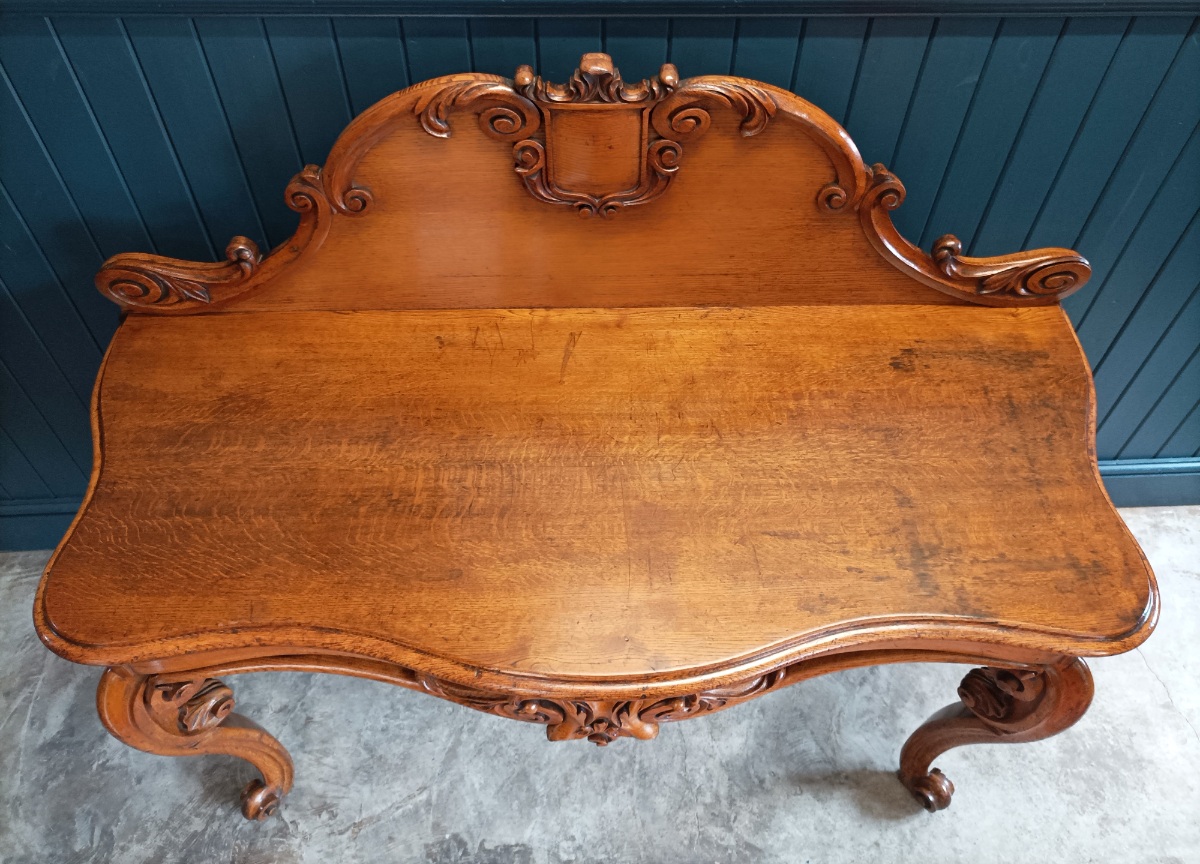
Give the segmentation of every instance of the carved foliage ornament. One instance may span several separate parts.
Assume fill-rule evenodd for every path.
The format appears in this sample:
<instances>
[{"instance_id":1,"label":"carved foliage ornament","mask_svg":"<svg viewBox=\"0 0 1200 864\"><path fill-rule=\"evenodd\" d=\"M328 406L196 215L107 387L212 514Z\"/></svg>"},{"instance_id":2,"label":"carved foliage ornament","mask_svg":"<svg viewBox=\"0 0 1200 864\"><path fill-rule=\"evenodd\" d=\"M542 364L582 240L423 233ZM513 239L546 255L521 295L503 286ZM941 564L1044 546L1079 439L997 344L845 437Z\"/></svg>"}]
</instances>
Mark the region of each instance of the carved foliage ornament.
<instances>
[{"instance_id":1,"label":"carved foliage ornament","mask_svg":"<svg viewBox=\"0 0 1200 864\"><path fill-rule=\"evenodd\" d=\"M160 723L168 727L174 724L180 734L197 735L210 730L221 724L234 709L233 690L217 679L207 678L178 681L155 680L153 686L144 690L149 713Z\"/></svg>"},{"instance_id":2,"label":"carved foliage ornament","mask_svg":"<svg viewBox=\"0 0 1200 864\"><path fill-rule=\"evenodd\" d=\"M224 262L213 263L189 261L149 254L131 253L114 256L104 263L94 279L98 289L124 309L171 314L192 312L229 300L268 278L310 248L319 247L334 213L358 215L372 202L368 190L349 185L340 194L332 194L320 167L309 164L290 181L285 190L285 201L288 207L300 214L300 225L290 240L265 257L255 242L243 236L235 236L226 247Z\"/></svg>"},{"instance_id":3,"label":"carved foliage ornament","mask_svg":"<svg viewBox=\"0 0 1200 864\"><path fill-rule=\"evenodd\" d=\"M716 711L747 700L797 680L784 668L729 686L687 695L660 699L599 700L559 699L515 696L453 683L418 673L414 676L416 686L423 691L474 709L508 718L546 725L549 741L584 739L603 747L620 736L648 740L658 735L658 723L685 719Z\"/></svg>"},{"instance_id":4,"label":"carved foliage ornament","mask_svg":"<svg viewBox=\"0 0 1200 864\"><path fill-rule=\"evenodd\" d=\"M514 169L531 195L539 201L573 207L580 215L608 217L625 207L645 204L664 193L681 165L684 139L704 133L711 124L710 107L723 105L741 117L741 133L748 137L760 133L777 111L777 103L768 90L735 80L692 80L681 85L676 67L665 63L657 76L634 83L625 82L607 54L584 54L579 68L566 84L552 84L535 75L529 65L518 68L511 85L502 79L481 80L480 75L442 86L419 98L413 109L427 133L440 137L450 136L449 111L474 104L486 105L478 116L480 128L492 138L513 142ZM578 134L581 120L595 136Z\"/></svg>"},{"instance_id":5,"label":"carved foliage ornament","mask_svg":"<svg viewBox=\"0 0 1200 864\"><path fill-rule=\"evenodd\" d=\"M1055 248L1038 249L994 257L980 258L962 256L962 243L955 235L947 234L934 241L931 254L926 253L902 237L892 225L889 214L904 202L905 188L898 178L880 163L871 167L867 189L857 207L866 236L879 252L902 270L945 293L980 303L995 305L1011 305L1022 302L1035 304L1054 302L1078 289L1090 277L1090 266L1086 259L1069 249ZM847 195L838 184L828 184L817 199L824 210L835 212L846 206Z\"/></svg>"}]
</instances>

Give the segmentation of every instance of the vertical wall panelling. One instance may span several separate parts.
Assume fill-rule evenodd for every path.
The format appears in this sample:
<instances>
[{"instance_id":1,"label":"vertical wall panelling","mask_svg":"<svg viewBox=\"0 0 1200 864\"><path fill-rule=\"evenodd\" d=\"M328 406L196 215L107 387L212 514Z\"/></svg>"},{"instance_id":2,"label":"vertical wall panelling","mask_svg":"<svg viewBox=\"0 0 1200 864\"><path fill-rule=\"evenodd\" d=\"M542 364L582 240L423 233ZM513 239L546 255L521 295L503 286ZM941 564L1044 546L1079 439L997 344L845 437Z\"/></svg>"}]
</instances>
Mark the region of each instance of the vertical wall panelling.
<instances>
[{"instance_id":1,"label":"vertical wall panelling","mask_svg":"<svg viewBox=\"0 0 1200 864\"><path fill-rule=\"evenodd\" d=\"M670 32L670 20L665 18L614 18L606 20L605 39L606 49L611 56L618 59L623 76L631 80L638 80L657 74L662 64L667 62ZM697 74L693 72L682 71L682 75Z\"/></svg>"},{"instance_id":2,"label":"vertical wall panelling","mask_svg":"<svg viewBox=\"0 0 1200 864\"><path fill-rule=\"evenodd\" d=\"M895 154L887 165L906 183L907 197L894 217L901 231L912 238L920 235L928 219L934 198L947 169L954 146L980 83L980 76L994 44L1001 21L991 18L951 18L939 20L935 34L931 39L895 148Z\"/></svg>"},{"instance_id":3,"label":"vertical wall panelling","mask_svg":"<svg viewBox=\"0 0 1200 864\"><path fill-rule=\"evenodd\" d=\"M1196 68L1197 40L1185 38L1191 21L1168 18L1138 18L1121 44L1056 175L1041 208L1026 235L1018 240L1019 245L1069 245L1076 240L1088 215L1093 209L1104 187L1096 178L1111 176L1150 109L1174 72L1170 82L1177 87L1181 77L1187 79L1187 60L1192 57L1190 78L1193 94L1200 85L1200 70ZM1176 105L1187 96L1182 92L1169 100Z\"/></svg>"},{"instance_id":4,"label":"vertical wall panelling","mask_svg":"<svg viewBox=\"0 0 1200 864\"><path fill-rule=\"evenodd\" d=\"M306 17L265 18L266 31L303 161L307 163L320 164L324 162L333 143L353 116L332 23L328 18Z\"/></svg>"},{"instance_id":5,"label":"vertical wall panelling","mask_svg":"<svg viewBox=\"0 0 1200 864\"><path fill-rule=\"evenodd\" d=\"M804 21L797 17L784 18L746 18L739 23L737 39L734 47L733 74L766 82L790 90L794 78Z\"/></svg>"},{"instance_id":6,"label":"vertical wall panelling","mask_svg":"<svg viewBox=\"0 0 1200 864\"><path fill-rule=\"evenodd\" d=\"M1127 19L1080 19L1070 21L1059 39L1041 80L1040 86L1023 118L996 185L987 201L969 250L984 255L1001 254L995 250L1016 248L1023 240L1023 231L1003 215L1009 212L1019 213L1022 226L1033 219L1053 180L1057 166L1065 155L1130 23Z\"/></svg>"},{"instance_id":7,"label":"vertical wall panelling","mask_svg":"<svg viewBox=\"0 0 1200 864\"><path fill-rule=\"evenodd\" d=\"M447 18L410 18L403 21L402 27L409 74L413 82L470 69L472 64L467 21L463 19Z\"/></svg>"},{"instance_id":8,"label":"vertical wall panelling","mask_svg":"<svg viewBox=\"0 0 1200 864\"><path fill-rule=\"evenodd\" d=\"M1197 208L1197 191L1200 187L1200 129L1197 129L1183 150L1144 214L1119 252L1114 264L1089 287L1096 295L1088 312L1078 323L1080 340L1093 366L1101 365L1128 318L1144 303L1151 281L1182 237ZM1138 296L1131 302L1127 293L1129 284L1138 284Z\"/></svg>"},{"instance_id":9,"label":"vertical wall panelling","mask_svg":"<svg viewBox=\"0 0 1200 864\"><path fill-rule=\"evenodd\" d=\"M934 21L927 18L881 18L873 21L863 49L856 80L850 96L845 125L867 161L892 163L900 130L907 112L918 76L929 50Z\"/></svg>"},{"instance_id":10,"label":"vertical wall panelling","mask_svg":"<svg viewBox=\"0 0 1200 864\"><path fill-rule=\"evenodd\" d=\"M1165 443L1153 453L1153 459L1200 457L1200 421L1200 402L1197 403L1173 431ZM1189 359L1189 366L1195 363L1196 357L1200 355L1199 351ZM1193 371L1193 375L1200 373Z\"/></svg>"},{"instance_id":11,"label":"vertical wall panelling","mask_svg":"<svg viewBox=\"0 0 1200 864\"><path fill-rule=\"evenodd\" d=\"M126 184L153 244L133 247L177 257L204 260L213 258L217 252L208 240L198 209L122 23L116 19L86 19L67 17L51 22ZM92 290L89 273L81 273L71 280L87 293L89 301L101 300L105 320L113 318L109 303ZM104 249L104 254L128 250L136 235L122 237L122 249ZM63 260L72 260L78 256L66 255ZM87 270L95 270L90 261Z\"/></svg>"},{"instance_id":12,"label":"vertical wall panelling","mask_svg":"<svg viewBox=\"0 0 1200 864\"><path fill-rule=\"evenodd\" d=\"M194 24L234 143L269 244L273 246L289 237L296 225L296 216L285 204L282 190L304 161L280 80L275 59L263 22L259 18L220 17L195 19ZM244 234L252 229L253 222L248 219L238 233Z\"/></svg>"},{"instance_id":13,"label":"vertical wall panelling","mask_svg":"<svg viewBox=\"0 0 1200 864\"><path fill-rule=\"evenodd\" d=\"M1078 190L1097 189L1098 197L1092 202L1085 196L1078 203L1085 217L1072 247L1085 250L1120 249L1142 216L1200 119L1200 35L1194 22L1161 86L1142 116L1139 124L1106 183L1097 183L1088 163L1088 150L1077 147L1078 160L1082 165L1068 173L1066 166L1058 188ZM1100 273L1088 290L1069 297L1064 305L1077 323L1083 320L1098 294L1094 288L1104 276ZM1072 218L1055 207L1052 200L1040 218ZM1093 267L1099 265L1107 269L1104 261L1093 261Z\"/></svg>"},{"instance_id":14,"label":"vertical wall panelling","mask_svg":"<svg viewBox=\"0 0 1200 864\"><path fill-rule=\"evenodd\" d=\"M1184 410L1184 414L1171 419L1159 416L1156 411L1166 394L1177 383L1175 375L1183 376L1182 387L1194 386L1181 371L1196 348L1200 331L1200 233L1200 217L1196 218L1188 232L1186 249L1181 245L1156 281L1155 291L1163 281L1175 281L1183 291L1191 289L1181 308L1161 313L1169 322L1165 326L1144 316L1142 321L1135 322L1121 335L1141 349L1110 358L1097 374L1097 394L1103 394L1101 409L1105 411L1098 436L1098 446L1123 458L1151 458L1155 456L1193 405L1200 404L1200 393ZM1136 342L1138 338L1156 343L1151 351ZM1155 327L1148 335L1138 333ZM1156 330L1164 331L1156 341Z\"/></svg>"},{"instance_id":15,"label":"vertical wall panelling","mask_svg":"<svg viewBox=\"0 0 1200 864\"><path fill-rule=\"evenodd\" d=\"M1119 455L1123 458L1137 458L1144 455L1167 457L1197 455L1195 437L1176 446L1168 447L1167 442L1173 440L1174 434L1196 410L1200 402L1200 349L1194 348L1184 367L1180 371L1125 446Z\"/></svg>"},{"instance_id":16,"label":"vertical wall panelling","mask_svg":"<svg viewBox=\"0 0 1200 864\"><path fill-rule=\"evenodd\" d=\"M169 17L131 17L124 22L134 49L201 214L210 240L222 251L231 236L243 234L266 246L265 233L232 134L195 26L190 19Z\"/></svg>"},{"instance_id":17,"label":"vertical wall panelling","mask_svg":"<svg viewBox=\"0 0 1200 864\"><path fill-rule=\"evenodd\" d=\"M73 392L77 400L86 403L91 390L90 382L100 359L100 350L69 300L22 215L16 209L4 186L0 184L0 282L4 287L1 295L6 308L0 330L5 338L0 345L0 356L10 363L35 363L40 369L44 364L46 375L57 371L63 384ZM38 390L49 387L50 381L41 380Z\"/></svg>"},{"instance_id":18,"label":"vertical wall panelling","mask_svg":"<svg viewBox=\"0 0 1200 864\"><path fill-rule=\"evenodd\" d=\"M1066 24L1056 19L1010 19L1003 22L987 59L960 133L957 137L946 172L936 193L918 243L927 248L935 237L953 232L964 239L973 237L1016 136L1040 83L1051 55ZM915 233L910 231L910 238L918 242Z\"/></svg>"},{"instance_id":19,"label":"vertical wall panelling","mask_svg":"<svg viewBox=\"0 0 1200 864\"><path fill-rule=\"evenodd\" d=\"M519 65L534 63L536 58L535 27L533 19L511 18L480 18L469 21L475 71L506 76L511 76Z\"/></svg>"},{"instance_id":20,"label":"vertical wall panelling","mask_svg":"<svg viewBox=\"0 0 1200 864\"><path fill-rule=\"evenodd\" d=\"M0 547L53 544L84 491L91 453L86 409L97 365L116 324L116 312L90 282L103 257L121 251L152 251L183 258L213 260L236 233L272 246L290 235L297 218L283 203L283 186L305 162L323 162L335 137L353 116L411 82L470 69L507 75L524 62L555 82L569 77L582 53L606 49L631 81L648 76L669 60L686 76L731 73L789 87L845 124L867 160L886 162L908 186L908 198L894 216L904 234L927 247L940 234L953 231L978 255L1045 245L1076 247L1093 262L1092 283L1065 303L1097 376L1099 458L1118 502L1147 504L1200 499L1200 40L1196 19L1154 14L1122 15L1100 6L1082 17L879 14L737 17L718 7L703 15L534 18L518 15L443 16L335 15L247 4L236 16L214 12L194 19L163 6L163 14L7 15L0 17Z\"/></svg>"},{"instance_id":21,"label":"vertical wall panelling","mask_svg":"<svg viewBox=\"0 0 1200 864\"><path fill-rule=\"evenodd\" d=\"M550 18L537 21L537 72L553 81L560 82L566 80L578 66L580 57L584 53L604 50L603 21L595 18Z\"/></svg>"},{"instance_id":22,"label":"vertical wall panelling","mask_svg":"<svg viewBox=\"0 0 1200 864\"><path fill-rule=\"evenodd\" d=\"M400 33L399 22L396 18L369 17L365 18L334 18L333 26L352 111L355 116L386 96L409 85L408 63Z\"/></svg>"},{"instance_id":23,"label":"vertical wall panelling","mask_svg":"<svg viewBox=\"0 0 1200 864\"><path fill-rule=\"evenodd\" d=\"M807 21L800 47L792 89L840 122L844 122L869 21L865 18L814 18Z\"/></svg>"},{"instance_id":24,"label":"vertical wall panelling","mask_svg":"<svg viewBox=\"0 0 1200 864\"><path fill-rule=\"evenodd\" d=\"M5 429L29 430L29 434L15 440L16 447L54 496L69 496L78 493L87 475L76 462L46 419L30 400L27 392L6 366L0 366L0 402L4 407Z\"/></svg>"},{"instance_id":25,"label":"vertical wall panelling","mask_svg":"<svg viewBox=\"0 0 1200 864\"><path fill-rule=\"evenodd\" d=\"M731 74L733 65L734 45L739 22L736 18L677 18L672 21L672 34L669 47L670 61L677 66L683 77L705 74Z\"/></svg>"},{"instance_id":26,"label":"vertical wall panelling","mask_svg":"<svg viewBox=\"0 0 1200 864\"><path fill-rule=\"evenodd\" d=\"M144 222L134 203L124 176L80 88L75 74L49 21L45 19L21 19L0 31L0 57L9 78L48 152L53 159L100 248L106 255L120 251L120 244L128 237L136 237L142 247L152 247L152 242Z\"/></svg>"},{"instance_id":27,"label":"vertical wall panelling","mask_svg":"<svg viewBox=\"0 0 1200 864\"><path fill-rule=\"evenodd\" d=\"M47 499L53 497L53 493L30 463L16 443L4 430L0 427L0 454L4 454L0 466L0 474L3 478L3 491L11 499Z\"/></svg>"}]
</instances>

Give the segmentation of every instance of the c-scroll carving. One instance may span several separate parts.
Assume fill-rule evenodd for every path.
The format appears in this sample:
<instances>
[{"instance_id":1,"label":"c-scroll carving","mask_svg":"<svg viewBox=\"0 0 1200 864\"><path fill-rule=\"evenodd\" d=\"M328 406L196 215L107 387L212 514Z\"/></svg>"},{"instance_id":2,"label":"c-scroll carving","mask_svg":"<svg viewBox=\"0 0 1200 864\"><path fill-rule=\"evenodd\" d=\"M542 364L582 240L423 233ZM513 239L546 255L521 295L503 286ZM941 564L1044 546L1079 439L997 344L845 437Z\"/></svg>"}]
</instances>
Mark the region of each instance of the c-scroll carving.
<instances>
[{"instance_id":1,"label":"c-scroll carving","mask_svg":"<svg viewBox=\"0 0 1200 864\"><path fill-rule=\"evenodd\" d=\"M126 308L158 307L191 307L208 304L240 292L241 287L257 270L263 259L256 242L238 235L227 244L224 263L193 262L151 255L135 254L118 255L106 261L96 277L96 284L103 293L119 305Z\"/></svg>"},{"instance_id":2,"label":"c-scroll carving","mask_svg":"<svg viewBox=\"0 0 1200 864\"><path fill-rule=\"evenodd\" d=\"M232 690L221 681L201 675L141 675L122 667L112 667L102 675L97 694L97 705L101 721L114 737L139 750L160 755L188 755L221 754L237 756L251 763L262 775L245 786L242 796L242 810L247 819L262 820L273 814L292 785L293 769L290 757L279 742L251 721L233 712L234 699Z\"/></svg>"},{"instance_id":3,"label":"c-scroll carving","mask_svg":"<svg viewBox=\"0 0 1200 864\"><path fill-rule=\"evenodd\" d=\"M277 275L290 262L319 248L337 211L352 214L362 212L371 201L368 190L350 187L345 190L340 208L332 202L321 167L309 164L291 180L285 190L285 201L288 207L300 214L300 222L292 237L264 257L255 242L245 237L233 237L226 249L226 261L215 263L189 261L151 254L129 253L113 256L104 263L94 279L98 289L125 311L160 314L190 314L218 306L253 289Z\"/></svg>"},{"instance_id":4,"label":"c-scroll carving","mask_svg":"<svg viewBox=\"0 0 1200 864\"><path fill-rule=\"evenodd\" d=\"M1045 249L989 258L976 258L961 256L962 243L955 235L947 234L934 241L931 257L942 274L960 283L965 282L971 284L976 295L989 295L1015 298L1036 297L1062 298L1082 285L1090 276L1090 267L1086 259L1069 250Z\"/></svg>"},{"instance_id":5,"label":"c-scroll carving","mask_svg":"<svg viewBox=\"0 0 1200 864\"><path fill-rule=\"evenodd\" d=\"M488 75L449 78L414 102L413 108L426 132L437 137L450 136L450 110L477 104L486 106L479 114L480 127L491 137L513 142L514 170L532 196L542 202L573 207L582 216L612 216L624 208L646 204L664 194L680 167L684 152L681 140L703 134L711 124L711 109L721 106L739 115L743 136L754 136L763 130L779 108L775 98L766 88L739 79L702 78L680 83L676 67L665 63L657 76L634 83L624 81L608 54L585 54L571 79L562 85L545 81L528 66L517 68L512 84ZM556 119L560 123L582 110L596 129L613 132L605 147L588 152L592 142L556 133ZM594 159L604 162L602 181L585 171L557 169L555 164L588 163ZM611 111L622 112L627 119L619 121ZM605 182L616 188L599 189Z\"/></svg>"},{"instance_id":6,"label":"c-scroll carving","mask_svg":"<svg viewBox=\"0 0 1200 864\"><path fill-rule=\"evenodd\" d=\"M517 696L453 683L422 674L415 675L416 686L423 691L477 710L503 717L546 725L548 739L552 741L586 739L600 746L605 746L621 736L647 740L656 737L660 723L685 719L717 711L748 700L798 680L793 671L786 667L730 685L665 699L592 700Z\"/></svg>"},{"instance_id":7,"label":"c-scroll carving","mask_svg":"<svg viewBox=\"0 0 1200 864\"><path fill-rule=\"evenodd\" d=\"M1087 710L1093 694L1092 676L1083 661L1075 658L1064 658L1055 664L1031 669L1009 669L986 667L970 670L958 687L960 702L936 713L911 736L902 749L899 778L926 810L935 811L949 806L955 787L944 774L932 765L935 759L951 748L973 743L1017 743L1038 740L1054 735L1075 723Z\"/></svg>"},{"instance_id":8,"label":"c-scroll carving","mask_svg":"<svg viewBox=\"0 0 1200 864\"><path fill-rule=\"evenodd\" d=\"M900 206L906 196L903 184L880 163L871 168L867 189L857 205L864 232L871 243L883 256L901 270L944 293L979 304L998 306L1053 304L1082 287L1092 273L1088 261L1070 249L1046 248L987 258L961 256L962 244L955 235L945 235L934 242L930 255L901 236L891 221L890 212ZM818 204L826 211L844 210L848 196L837 184L829 184L818 195Z\"/></svg>"}]
</instances>

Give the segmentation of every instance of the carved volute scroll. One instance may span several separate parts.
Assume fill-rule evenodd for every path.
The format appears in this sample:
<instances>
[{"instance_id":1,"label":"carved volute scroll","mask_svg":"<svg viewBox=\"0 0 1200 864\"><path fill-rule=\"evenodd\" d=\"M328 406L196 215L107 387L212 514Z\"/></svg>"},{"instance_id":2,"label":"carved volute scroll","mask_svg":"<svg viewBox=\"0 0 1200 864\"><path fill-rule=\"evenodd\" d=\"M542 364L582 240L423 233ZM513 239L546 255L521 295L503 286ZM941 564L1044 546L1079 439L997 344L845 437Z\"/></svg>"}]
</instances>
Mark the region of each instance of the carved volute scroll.
<instances>
[{"instance_id":1,"label":"carved volute scroll","mask_svg":"<svg viewBox=\"0 0 1200 864\"><path fill-rule=\"evenodd\" d=\"M962 255L963 245L953 234L939 238L928 253L902 238L889 215L904 201L904 185L881 165L866 166L848 134L830 117L795 95L764 83L729 76L682 78L670 63L658 75L634 82L624 80L608 54L583 55L579 68L563 84L543 80L528 66L518 68L512 80L485 74L456 74L414 85L375 104L349 125L335 144L324 167L307 166L285 190L288 206L301 214L296 235L266 256L246 237L234 237L218 264L126 253L106 261L96 279L99 289L125 310L172 315L202 312L231 302L280 275L301 258L312 259L337 223L338 251L329 253L342 261L347 256L347 235L357 231L347 219L370 218L381 209L375 198L392 196L388 206L397 207L396 194L388 187L387 171L369 164L368 153L391 137L410 145L386 150L392 160L406 160L409 153L437 151L411 146L423 133L435 138L452 138L458 128L475 124L486 137L509 148L513 182L535 200L585 217L605 218L661 200L680 173L695 169L702 187L705 170L738 173L738 158L727 158L716 169L694 154L718 116L735 118L741 138L753 138L785 123L819 147L800 175L815 170L811 192L761 215L761 235L790 248L822 250L827 270L862 268L862 238L902 274L957 299L990 306L1051 305L1083 285L1090 273L1088 262L1070 249L1049 248L993 257ZM447 157L447 164L430 164L429 183L404 201L406 231L421 218L422 196L435 195L439 179L455 168L452 158L472 158L471 168L479 168L479 150L470 157ZM527 209L491 201L487 217L513 233L528 230ZM795 135L762 139L742 147L778 147L780 171L795 171ZM449 200L460 207L468 237L480 205L460 190ZM753 196L703 204L725 209L753 206ZM853 243L848 243L844 219L857 220ZM620 249L601 250L605 260L623 256ZM760 157L755 182L764 182ZM795 283L794 267L782 280ZM595 236L615 237L596 228Z\"/></svg>"},{"instance_id":2,"label":"carved volute scroll","mask_svg":"<svg viewBox=\"0 0 1200 864\"><path fill-rule=\"evenodd\" d=\"M1080 288L1090 276L1090 265L1084 257L1069 249L1049 248L985 258L961 257L962 243L955 235L944 235L933 244L932 254L928 254L901 236L892 223L890 213L903 203L906 189L897 177L879 163L871 168L869 187L857 207L865 234L879 252L901 270L945 293L985 305L1044 305L1057 302ZM831 200L824 208L834 212L841 208L841 191L832 185L822 193Z\"/></svg>"},{"instance_id":3,"label":"carved volute scroll","mask_svg":"<svg viewBox=\"0 0 1200 864\"><path fill-rule=\"evenodd\" d=\"M501 141L513 141L514 169L531 195L539 201L573 207L580 215L608 217L627 207L649 203L665 192L684 158L682 140L703 133L711 125L710 107L720 104L741 114L743 136L761 133L778 106L769 90L731 79L725 82L699 80L681 85L676 67L665 63L657 76L634 83L625 82L608 54L585 54L570 81L560 85L545 81L526 65L517 69L511 87L497 81L461 81L428 94L413 106L425 131L444 138L450 135L449 110L485 102L490 105L479 114L480 129Z\"/></svg>"},{"instance_id":4,"label":"carved volute scroll","mask_svg":"<svg viewBox=\"0 0 1200 864\"><path fill-rule=\"evenodd\" d=\"M621 737L649 740L657 736L660 723L687 719L718 711L796 682L804 677L802 668L796 666L782 668L727 686L670 698L603 700L524 697L453 683L420 673L412 673L413 683L405 685L480 711L508 718L547 725L547 739L554 741L585 739L602 747Z\"/></svg>"}]
</instances>

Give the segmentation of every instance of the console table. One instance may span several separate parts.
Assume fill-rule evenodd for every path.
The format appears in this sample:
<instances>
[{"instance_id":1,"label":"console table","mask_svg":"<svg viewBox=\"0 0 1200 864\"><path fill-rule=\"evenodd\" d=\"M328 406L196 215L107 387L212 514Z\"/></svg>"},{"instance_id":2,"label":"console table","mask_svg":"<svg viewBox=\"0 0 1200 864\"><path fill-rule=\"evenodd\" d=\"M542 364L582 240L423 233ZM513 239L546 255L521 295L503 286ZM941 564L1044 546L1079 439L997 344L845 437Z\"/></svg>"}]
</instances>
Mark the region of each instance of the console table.
<instances>
[{"instance_id":1,"label":"console table","mask_svg":"<svg viewBox=\"0 0 1200 864\"><path fill-rule=\"evenodd\" d=\"M321 671L387 681L499 716L545 725L550 740L654 738L663 722L699 717L827 672L870 664L928 661L980 664L963 679L956 702L920 726L901 750L899 778L930 811L948 806L954 786L932 763L946 749L969 743L1033 741L1066 729L1088 709L1093 683L1082 658L1130 651L1154 629L1158 599L1153 575L1096 475L1092 377L1059 300L1087 280L1088 262L1066 248L976 259L950 234L924 252L900 236L890 221L905 189L882 165L866 166L845 131L813 105L773 86L728 76L681 79L670 64L651 80L625 82L606 55L589 53L566 84L549 83L522 66L511 79L471 73L430 80L384 99L349 124L322 168L307 166L285 190L301 221L292 239L266 254L239 236L218 264L126 253L106 261L96 284L127 313L107 353L93 396L94 467L85 504L48 565L34 604L38 635L61 657L102 667L97 704L105 727L134 748L165 755L233 754L262 773L242 794L247 818L269 816L292 786L292 762L280 742L234 710L228 675L277 670Z\"/></svg>"}]
</instances>

